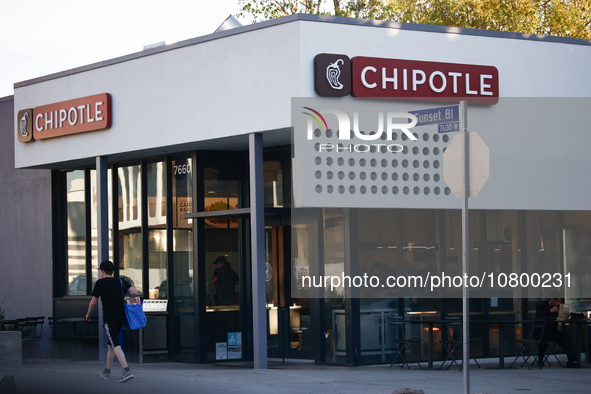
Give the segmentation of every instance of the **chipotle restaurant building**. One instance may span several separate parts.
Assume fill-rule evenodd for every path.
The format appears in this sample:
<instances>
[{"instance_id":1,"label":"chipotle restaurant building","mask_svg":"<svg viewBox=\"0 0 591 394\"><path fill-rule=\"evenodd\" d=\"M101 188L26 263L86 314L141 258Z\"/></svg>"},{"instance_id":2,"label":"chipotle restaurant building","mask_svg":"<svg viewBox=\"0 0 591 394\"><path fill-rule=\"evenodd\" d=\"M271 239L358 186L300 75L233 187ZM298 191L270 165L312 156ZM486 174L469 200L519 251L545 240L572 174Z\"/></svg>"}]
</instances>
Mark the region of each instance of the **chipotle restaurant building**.
<instances>
[{"instance_id":1,"label":"chipotle restaurant building","mask_svg":"<svg viewBox=\"0 0 591 394\"><path fill-rule=\"evenodd\" d=\"M110 259L143 295L148 324L144 330L127 335L130 361L149 362L169 360L202 363L253 359L256 367L265 369L268 359L298 359L350 365L391 362L398 352L388 317L404 316L407 334L425 339L409 357L414 360L446 357L437 341L445 333L428 331L422 319L461 316L461 297L418 289L391 293L376 287L306 286L303 277L374 274L388 276L461 273L461 204L444 180L445 152L458 130L457 102L468 100L469 131L477 131L490 150L490 177L470 204L470 267L498 285L513 272L532 274L560 274L561 283L548 291L564 290L572 311L591 311L591 295L586 293L591 235L590 128L587 119L591 94L591 42L586 40L306 15L301 14L219 32L15 84L14 96L0 99L0 129L3 138L0 183L2 233L0 293L13 318L35 315L81 317L85 314L101 260ZM472 356L494 357L500 344L526 335L520 323L499 338L499 327L485 321L528 319L546 289L528 286L503 286L503 292L476 293L470 304L473 338L479 339ZM211 284L217 257L224 255L238 278L230 302L218 303ZM378 118L378 132L362 132L354 111ZM429 350L427 336L432 334L435 345ZM399 114L413 114L401 123Z\"/></svg>"}]
</instances>

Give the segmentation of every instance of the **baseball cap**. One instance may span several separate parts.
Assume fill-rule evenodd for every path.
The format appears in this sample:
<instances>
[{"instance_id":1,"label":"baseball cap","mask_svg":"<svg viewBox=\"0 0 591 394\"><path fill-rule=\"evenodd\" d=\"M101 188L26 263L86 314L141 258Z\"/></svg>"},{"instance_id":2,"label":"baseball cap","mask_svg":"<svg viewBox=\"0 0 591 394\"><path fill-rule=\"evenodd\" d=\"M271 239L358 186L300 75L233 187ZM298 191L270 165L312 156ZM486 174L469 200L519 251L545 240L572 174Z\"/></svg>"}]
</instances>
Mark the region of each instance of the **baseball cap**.
<instances>
[{"instance_id":1,"label":"baseball cap","mask_svg":"<svg viewBox=\"0 0 591 394\"><path fill-rule=\"evenodd\" d=\"M108 261L105 261L101 262L100 266L100 270L102 270L110 272L114 271L114 266L112 262L107 260Z\"/></svg>"}]
</instances>

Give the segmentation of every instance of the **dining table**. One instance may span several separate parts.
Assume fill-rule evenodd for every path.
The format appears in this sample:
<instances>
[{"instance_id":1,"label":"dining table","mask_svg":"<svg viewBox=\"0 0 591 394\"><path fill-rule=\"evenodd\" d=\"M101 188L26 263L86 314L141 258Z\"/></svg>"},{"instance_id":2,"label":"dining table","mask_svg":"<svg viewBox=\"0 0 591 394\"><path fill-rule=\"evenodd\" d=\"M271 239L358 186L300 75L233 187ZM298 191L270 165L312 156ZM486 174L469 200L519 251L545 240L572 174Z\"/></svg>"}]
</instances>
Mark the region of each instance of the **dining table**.
<instances>
[{"instance_id":1,"label":"dining table","mask_svg":"<svg viewBox=\"0 0 591 394\"><path fill-rule=\"evenodd\" d=\"M513 366L506 366L504 360L505 356L504 339L504 334L505 330L504 328L506 324L512 324L514 325L519 324L524 322L520 320L484 320L480 321L473 321L473 323L480 323L486 325L499 325L499 365L486 367L488 369L513 369Z\"/></svg>"},{"instance_id":2,"label":"dining table","mask_svg":"<svg viewBox=\"0 0 591 394\"><path fill-rule=\"evenodd\" d=\"M413 324L422 324L420 325L426 324L428 328L428 360L427 358L428 363L426 369L431 370L438 369L433 367L433 354L434 344L433 337L434 325L441 325L442 327L451 322L448 320L442 320L429 319L425 320L407 320L404 321Z\"/></svg>"},{"instance_id":3,"label":"dining table","mask_svg":"<svg viewBox=\"0 0 591 394\"><path fill-rule=\"evenodd\" d=\"M2 320L0 323L0 331L5 331L6 329L6 327L10 327L11 331L19 327L18 326L19 321L17 320Z\"/></svg>"},{"instance_id":4,"label":"dining table","mask_svg":"<svg viewBox=\"0 0 591 394\"><path fill-rule=\"evenodd\" d=\"M62 318L57 321L63 323L68 323L71 325L72 341L71 359L75 359L76 353L76 339L79 338L78 327L79 323L88 321L84 318L74 317L69 317L67 318Z\"/></svg>"}]
</instances>

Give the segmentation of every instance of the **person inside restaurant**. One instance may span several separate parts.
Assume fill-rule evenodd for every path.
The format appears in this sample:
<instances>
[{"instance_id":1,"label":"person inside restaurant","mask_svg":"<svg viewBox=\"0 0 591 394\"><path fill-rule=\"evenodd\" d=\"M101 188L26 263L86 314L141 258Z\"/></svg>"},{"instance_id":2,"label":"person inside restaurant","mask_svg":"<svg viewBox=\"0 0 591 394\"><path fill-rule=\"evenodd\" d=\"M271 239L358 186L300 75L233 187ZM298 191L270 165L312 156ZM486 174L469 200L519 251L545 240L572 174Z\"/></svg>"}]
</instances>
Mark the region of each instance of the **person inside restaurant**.
<instances>
[{"instance_id":1,"label":"person inside restaurant","mask_svg":"<svg viewBox=\"0 0 591 394\"><path fill-rule=\"evenodd\" d=\"M564 348L568 358L566 368L580 368L581 366L576 354L572 339L569 335L559 331L557 321L560 305L564 300L560 292L554 292L549 300L539 302L536 308L536 318L546 318L546 325L542 333L541 329L534 332L536 339L541 339L539 346L539 355L538 360L539 366L543 366L545 358L544 354L547 349L549 341L553 341Z\"/></svg>"}]
</instances>

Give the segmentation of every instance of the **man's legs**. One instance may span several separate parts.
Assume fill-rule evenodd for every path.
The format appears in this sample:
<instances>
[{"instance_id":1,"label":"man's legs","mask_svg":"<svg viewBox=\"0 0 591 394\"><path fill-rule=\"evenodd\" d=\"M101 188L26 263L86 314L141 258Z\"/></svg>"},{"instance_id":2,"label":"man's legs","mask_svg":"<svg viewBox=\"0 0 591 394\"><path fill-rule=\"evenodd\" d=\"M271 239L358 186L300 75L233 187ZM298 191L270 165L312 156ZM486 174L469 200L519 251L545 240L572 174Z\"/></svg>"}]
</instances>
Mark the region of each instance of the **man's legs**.
<instances>
[{"instance_id":1,"label":"man's legs","mask_svg":"<svg viewBox=\"0 0 591 394\"><path fill-rule=\"evenodd\" d=\"M554 341L558 344L563 347L567 357L569 363L578 363L577 356L575 351L575 347L572 339L570 335L564 334L559 331L554 331L550 333L551 340Z\"/></svg>"},{"instance_id":2,"label":"man's legs","mask_svg":"<svg viewBox=\"0 0 591 394\"><path fill-rule=\"evenodd\" d=\"M114 350L114 355L116 355L119 362L124 369L129 367L126 361L125 355L122 349L121 350L121 346L117 346Z\"/></svg>"},{"instance_id":3,"label":"man's legs","mask_svg":"<svg viewBox=\"0 0 591 394\"><path fill-rule=\"evenodd\" d=\"M544 366L545 358L545 352L547 348L547 342L543 342L539 343L539 349L538 356L537 360L538 366L542 367Z\"/></svg>"},{"instance_id":4,"label":"man's legs","mask_svg":"<svg viewBox=\"0 0 591 394\"><path fill-rule=\"evenodd\" d=\"M545 332L538 346L538 356L537 360L538 366L542 367L544 366L545 358L545 352L547 348L548 342L548 334L549 333Z\"/></svg>"},{"instance_id":5,"label":"man's legs","mask_svg":"<svg viewBox=\"0 0 591 394\"><path fill-rule=\"evenodd\" d=\"M115 352L112 346L109 343L108 347L107 360L106 368L109 370L111 369L114 359L115 355Z\"/></svg>"},{"instance_id":6,"label":"man's legs","mask_svg":"<svg viewBox=\"0 0 591 394\"><path fill-rule=\"evenodd\" d=\"M100 375L104 377L103 378L107 380L111 379L111 368L114 360L115 354L113 348L110 343L108 346L107 361L105 369L101 371Z\"/></svg>"},{"instance_id":7,"label":"man's legs","mask_svg":"<svg viewBox=\"0 0 591 394\"><path fill-rule=\"evenodd\" d=\"M554 330L549 332L549 340L553 340L559 345L563 347L567 355L568 361L567 365L570 365L578 363L576 355L575 347L572 340L570 336L560 332L556 330L555 332Z\"/></svg>"},{"instance_id":8,"label":"man's legs","mask_svg":"<svg viewBox=\"0 0 591 394\"><path fill-rule=\"evenodd\" d=\"M120 324L105 323L104 327L106 332L109 345L108 344L107 364L106 369L100 374L106 379L110 378L110 369L112 366L115 356L117 356L118 360L123 368L122 376L117 382L124 382L133 379L134 375L129 368L123 351L121 348L119 341L119 335L121 328ZM108 378L104 375L108 373Z\"/></svg>"}]
</instances>

